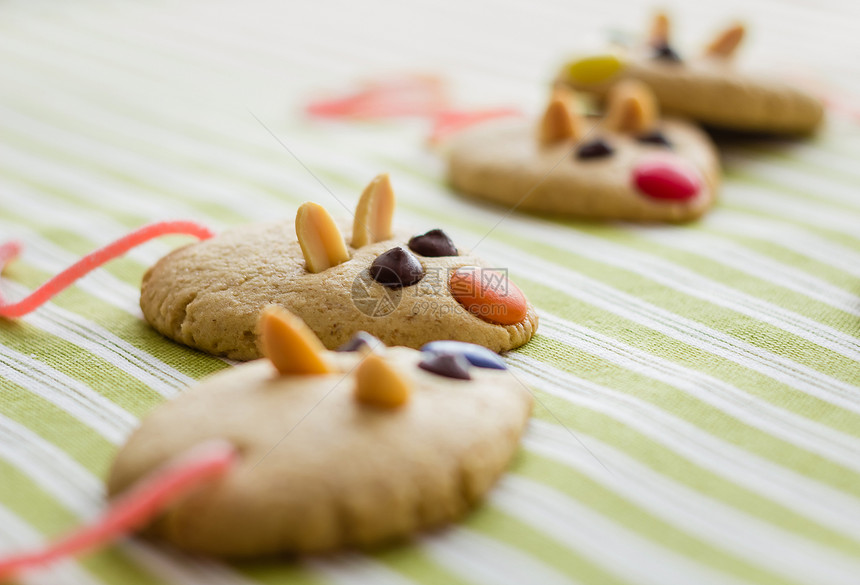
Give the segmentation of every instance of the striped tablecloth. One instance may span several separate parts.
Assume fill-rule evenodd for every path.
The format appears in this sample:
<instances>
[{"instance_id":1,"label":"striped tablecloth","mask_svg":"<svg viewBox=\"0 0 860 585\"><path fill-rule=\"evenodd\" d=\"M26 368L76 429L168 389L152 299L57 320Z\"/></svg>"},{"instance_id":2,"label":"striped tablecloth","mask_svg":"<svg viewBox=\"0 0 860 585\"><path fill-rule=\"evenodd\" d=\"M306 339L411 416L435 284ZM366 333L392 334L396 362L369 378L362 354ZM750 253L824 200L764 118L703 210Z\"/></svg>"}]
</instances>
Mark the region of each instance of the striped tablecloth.
<instances>
[{"instance_id":1,"label":"striped tablecloth","mask_svg":"<svg viewBox=\"0 0 860 585\"><path fill-rule=\"evenodd\" d=\"M300 105L323 90L344 90L360 77L424 71L448 78L459 106L518 106L536 113L554 67L565 54L615 28L642 29L651 7L633 2L435 2L419 7L391 1L294 3L206 1L8 0L0 1L0 237L22 240L26 251L3 275L0 291L16 299L84 254L145 223L168 218L198 219L218 230L254 220L292 217L302 200L315 200L337 210L328 190L350 205L376 173L389 170L399 198L398 221L423 229L444 225L460 244L505 267L541 311L538 337L506 359L540 399L521 452L487 503L458 526L376 554L231 565L195 558L137 539L27 577L26 582L50 584L442 583L639 585L758 583L823 585L860 583L860 165L860 134L850 96L858 94L858 4L827 1L676 3L678 44L690 51L731 17L745 17L753 33L743 59L815 84L836 106L826 131L808 143L736 143L725 147L726 184L718 207L702 222L683 226L596 225L512 215L497 225L501 211L460 199L443 184L443 163L424 143L429 124L421 119L361 124L312 122L301 116ZM141 416L200 377L230 365L166 341L144 324L138 306L138 284L145 268L185 239L170 238L146 245L94 273L35 313L18 321L0 323L0 552L26 549L96 516L103 506L103 480L112 456Z\"/></svg>"}]
</instances>

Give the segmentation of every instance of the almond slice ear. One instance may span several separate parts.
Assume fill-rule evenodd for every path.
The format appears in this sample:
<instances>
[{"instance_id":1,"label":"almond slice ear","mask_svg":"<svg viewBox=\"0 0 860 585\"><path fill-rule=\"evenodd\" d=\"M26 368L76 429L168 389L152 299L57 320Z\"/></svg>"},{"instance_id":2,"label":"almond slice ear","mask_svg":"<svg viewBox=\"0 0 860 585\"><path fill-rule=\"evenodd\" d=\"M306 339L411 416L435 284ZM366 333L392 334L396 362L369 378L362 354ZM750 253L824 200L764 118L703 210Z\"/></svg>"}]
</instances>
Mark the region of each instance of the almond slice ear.
<instances>
[{"instance_id":1,"label":"almond slice ear","mask_svg":"<svg viewBox=\"0 0 860 585\"><path fill-rule=\"evenodd\" d=\"M392 222L395 206L395 196L390 181L389 175L385 173L377 176L370 182L363 192L357 204L353 227L352 247L359 248L368 244L391 239L392 235Z\"/></svg>"},{"instance_id":2,"label":"almond slice ear","mask_svg":"<svg viewBox=\"0 0 860 585\"><path fill-rule=\"evenodd\" d=\"M572 92L564 89L555 89L552 94L549 102L541 120L539 130L539 139L542 144L547 145L566 140L579 138L582 132L581 119L571 106L573 98Z\"/></svg>"},{"instance_id":3,"label":"almond slice ear","mask_svg":"<svg viewBox=\"0 0 860 585\"><path fill-rule=\"evenodd\" d=\"M608 130L636 134L644 132L653 127L657 122L659 115L657 103L653 93L647 85L639 81L633 80L624 80L611 88L608 97L607 111L604 120L604 125Z\"/></svg>"},{"instance_id":4,"label":"almond slice ear","mask_svg":"<svg viewBox=\"0 0 860 585\"><path fill-rule=\"evenodd\" d=\"M378 354L371 353L364 358L356 370L356 378L355 397L360 403L386 408L393 408L400 407L408 401L411 391L411 385L408 379Z\"/></svg>"},{"instance_id":5,"label":"almond slice ear","mask_svg":"<svg viewBox=\"0 0 860 585\"><path fill-rule=\"evenodd\" d=\"M300 318L281 307L271 305L262 312L259 325L263 354L268 357L281 375L319 375L334 372L324 359L325 348L315 334Z\"/></svg>"},{"instance_id":6,"label":"almond slice ear","mask_svg":"<svg viewBox=\"0 0 860 585\"><path fill-rule=\"evenodd\" d=\"M656 47L668 44L670 33L670 20L666 13L662 12L658 12L654 17L649 35L649 45Z\"/></svg>"},{"instance_id":7,"label":"almond slice ear","mask_svg":"<svg viewBox=\"0 0 860 585\"><path fill-rule=\"evenodd\" d=\"M306 202L298 210L295 223L297 237L306 262L306 267L309 272L317 273L347 261L349 257L343 237L334 221L327 211L321 205L311 202Z\"/></svg>"},{"instance_id":8,"label":"almond slice ear","mask_svg":"<svg viewBox=\"0 0 860 585\"><path fill-rule=\"evenodd\" d=\"M707 56L725 59L729 58L733 55L745 36L745 28L742 24L738 23L726 29L716 36L716 37L706 48L705 53Z\"/></svg>"}]
</instances>

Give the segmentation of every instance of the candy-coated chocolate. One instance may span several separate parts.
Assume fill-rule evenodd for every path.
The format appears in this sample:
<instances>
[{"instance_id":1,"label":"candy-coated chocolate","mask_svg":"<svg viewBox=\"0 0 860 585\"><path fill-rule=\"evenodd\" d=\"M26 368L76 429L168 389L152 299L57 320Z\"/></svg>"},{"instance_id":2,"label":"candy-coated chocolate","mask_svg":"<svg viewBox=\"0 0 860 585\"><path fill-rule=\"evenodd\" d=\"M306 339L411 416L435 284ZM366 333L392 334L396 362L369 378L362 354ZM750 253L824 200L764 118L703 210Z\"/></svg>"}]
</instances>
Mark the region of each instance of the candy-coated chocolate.
<instances>
[{"instance_id":1,"label":"candy-coated chocolate","mask_svg":"<svg viewBox=\"0 0 860 585\"><path fill-rule=\"evenodd\" d=\"M452 274L448 285L453 297L471 313L488 322L504 325L512 325L522 322L527 315L528 305L524 294L502 273L477 267L462 267Z\"/></svg>"},{"instance_id":2,"label":"candy-coated chocolate","mask_svg":"<svg viewBox=\"0 0 860 585\"><path fill-rule=\"evenodd\" d=\"M659 145L671 148L672 146L671 142L666 138L662 131L656 129L640 135L636 137L637 141L641 143L645 143Z\"/></svg>"},{"instance_id":3,"label":"candy-coated chocolate","mask_svg":"<svg viewBox=\"0 0 860 585\"><path fill-rule=\"evenodd\" d=\"M337 352L372 351L375 347L380 347L384 345L378 338L364 331L359 331L353 335L351 339L336 349Z\"/></svg>"},{"instance_id":4,"label":"candy-coated chocolate","mask_svg":"<svg viewBox=\"0 0 860 585\"><path fill-rule=\"evenodd\" d=\"M412 237L408 242L408 246L411 251L426 257L458 256L458 250L448 235L442 230L437 228L420 235Z\"/></svg>"},{"instance_id":5,"label":"candy-coated chocolate","mask_svg":"<svg viewBox=\"0 0 860 585\"><path fill-rule=\"evenodd\" d=\"M581 160L600 158L604 158L613 154L614 150L606 141L600 138L596 138L581 145L577 150L577 158Z\"/></svg>"},{"instance_id":6,"label":"candy-coated chocolate","mask_svg":"<svg viewBox=\"0 0 860 585\"><path fill-rule=\"evenodd\" d=\"M691 199L701 191L702 185L702 180L698 172L689 166L681 158L665 156L656 156L641 160L634 169L632 179L635 186L639 191L650 197L655 199L681 201Z\"/></svg>"},{"instance_id":7,"label":"candy-coated chocolate","mask_svg":"<svg viewBox=\"0 0 860 585\"><path fill-rule=\"evenodd\" d=\"M602 82L612 77L622 70L625 66L624 62L618 55L610 54L603 54L580 59L567 65L567 73L571 81L587 84L594 84Z\"/></svg>"},{"instance_id":8,"label":"candy-coated chocolate","mask_svg":"<svg viewBox=\"0 0 860 585\"><path fill-rule=\"evenodd\" d=\"M374 280L387 287L398 288L414 285L424 277L424 270L420 262L411 252L402 246L398 246L385 252L376 258L369 268L370 275Z\"/></svg>"},{"instance_id":9,"label":"candy-coated chocolate","mask_svg":"<svg viewBox=\"0 0 860 585\"><path fill-rule=\"evenodd\" d=\"M433 354L450 354L461 355L472 365L476 367L502 370L506 370L507 366L499 355L482 346L471 343L449 340L440 340L428 343L421 347L421 351Z\"/></svg>"},{"instance_id":10,"label":"candy-coated chocolate","mask_svg":"<svg viewBox=\"0 0 860 585\"><path fill-rule=\"evenodd\" d=\"M428 354L419 362L419 367L434 374L450 378L465 380L470 380L471 376L469 372L470 363L463 356L456 354Z\"/></svg>"},{"instance_id":11,"label":"candy-coated chocolate","mask_svg":"<svg viewBox=\"0 0 860 585\"><path fill-rule=\"evenodd\" d=\"M675 63L680 63L682 60L676 51L667 43L663 43L655 46L654 58L660 60Z\"/></svg>"}]
</instances>

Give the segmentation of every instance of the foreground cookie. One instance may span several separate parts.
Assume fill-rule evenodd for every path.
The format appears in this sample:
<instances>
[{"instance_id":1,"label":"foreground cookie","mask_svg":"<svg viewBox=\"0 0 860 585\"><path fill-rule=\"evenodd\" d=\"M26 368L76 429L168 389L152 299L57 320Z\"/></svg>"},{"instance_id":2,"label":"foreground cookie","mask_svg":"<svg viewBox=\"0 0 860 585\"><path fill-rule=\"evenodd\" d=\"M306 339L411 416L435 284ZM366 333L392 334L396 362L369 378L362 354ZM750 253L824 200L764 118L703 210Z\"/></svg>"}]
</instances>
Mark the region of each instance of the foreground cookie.
<instances>
[{"instance_id":1,"label":"foreground cookie","mask_svg":"<svg viewBox=\"0 0 860 585\"><path fill-rule=\"evenodd\" d=\"M453 140L449 154L449 178L453 186L465 194L529 211L597 219L620 219L638 221L687 221L700 216L711 207L716 197L720 173L717 155L708 137L696 127L680 120L660 119L653 95L642 83L628 81L615 86L609 94L606 114L601 118L580 118L572 107L572 95L565 89L556 90L539 124L520 120L494 121L464 132Z\"/></svg>"},{"instance_id":2,"label":"foreground cookie","mask_svg":"<svg viewBox=\"0 0 860 585\"><path fill-rule=\"evenodd\" d=\"M225 476L172 503L147 531L184 549L207 554L244 557L283 552L320 552L346 547L371 547L458 519L488 491L512 458L531 409L532 395L508 373L498 356L481 347L457 342L437 342L420 351L404 348L386 348L370 335L358 334L342 352L327 352L299 319L279 309L268 309L262 319L263 344L270 359L245 364L212 377L151 413L118 454L108 480L108 494L119 494L179 454L217 438L234 444L242 457Z\"/></svg>"},{"instance_id":3,"label":"foreground cookie","mask_svg":"<svg viewBox=\"0 0 860 585\"><path fill-rule=\"evenodd\" d=\"M559 74L558 81L579 90L586 91L605 97L613 85L622 79L636 79L647 83L654 91L662 109L667 113L687 117L713 127L739 131L791 134L808 134L817 128L823 118L823 106L818 98L785 82L770 78L765 74L744 72L734 65L733 56L744 35L744 28L740 25L733 26L720 34L699 57L683 57L671 46L669 38L669 20L661 13L656 19L648 43L630 50L587 57L569 62Z\"/></svg>"},{"instance_id":4,"label":"foreground cookie","mask_svg":"<svg viewBox=\"0 0 860 585\"><path fill-rule=\"evenodd\" d=\"M476 343L497 351L509 350L528 342L537 327L537 314L520 290L501 272L487 269L482 260L460 251L442 230L435 229L421 235L393 234L391 227L395 198L386 174L372 180L358 203L348 246L337 224L319 204L305 203L298 211L294 227L286 222L240 228L175 251L162 259L143 276L140 305L147 321L165 336L203 351L245 361L260 356L256 326L262 308L271 304L283 306L302 318L329 349L348 341L357 331L368 331L387 344L417 348L432 340L450 339Z\"/></svg>"}]
</instances>

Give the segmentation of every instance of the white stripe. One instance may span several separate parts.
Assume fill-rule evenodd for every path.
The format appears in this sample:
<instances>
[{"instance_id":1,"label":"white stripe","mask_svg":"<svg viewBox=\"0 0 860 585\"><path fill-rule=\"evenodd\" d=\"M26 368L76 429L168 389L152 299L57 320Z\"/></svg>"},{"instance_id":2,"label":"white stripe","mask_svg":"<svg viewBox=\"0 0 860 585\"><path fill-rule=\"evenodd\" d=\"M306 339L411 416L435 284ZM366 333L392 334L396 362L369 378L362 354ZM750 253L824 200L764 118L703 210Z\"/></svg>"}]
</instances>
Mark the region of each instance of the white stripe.
<instances>
[{"instance_id":1,"label":"white stripe","mask_svg":"<svg viewBox=\"0 0 860 585\"><path fill-rule=\"evenodd\" d=\"M85 384L37 360L4 346L0 344L0 376L1 376L50 402L102 435L110 442L116 445L120 444L137 424L136 418Z\"/></svg>"},{"instance_id":2,"label":"white stripe","mask_svg":"<svg viewBox=\"0 0 860 585\"><path fill-rule=\"evenodd\" d=\"M702 220L702 227L710 228L733 235L756 239L769 244L774 244L853 276L860 277L860 253L850 247L841 245L784 222L777 221L763 217L753 217L726 209L719 209Z\"/></svg>"},{"instance_id":3,"label":"white stripe","mask_svg":"<svg viewBox=\"0 0 860 585\"><path fill-rule=\"evenodd\" d=\"M322 560L312 558L305 561L305 565L335 585L365 585L371 583L375 585L408 585L415 582L380 564L369 561L368 557L356 554L344 553L333 555Z\"/></svg>"},{"instance_id":4,"label":"white stripe","mask_svg":"<svg viewBox=\"0 0 860 585\"><path fill-rule=\"evenodd\" d=\"M848 155L842 150L825 150L829 143L814 143L814 146L800 142L788 144L783 146L779 153L787 156L783 157L767 157L775 163L796 160L819 167L816 171L832 177L827 171L835 171L847 177L842 180L860 189L860 170L858 170L855 157ZM744 155L767 156L773 154L767 149L756 149L748 151L742 151ZM855 180L848 180L849 176Z\"/></svg>"},{"instance_id":5,"label":"white stripe","mask_svg":"<svg viewBox=\"0 0 860 585\"><path fill-rule=\"evenodd\" d=\"M681 555L663 548L627 529L618 526L590 509L546 486L515 475L506 475L489 497L492 505L525 522L539 525L561 544L600 563L608 571L638 585L722 585L740 583L736 579L699 564Z\"/></svg>"},{"instance_id":6,"label":"white stripe","mask_svg":"<svg viewBox=\"0 0 860 585\"><path fill-rule=\"evenodd\" d=\"M586 439L590 453L582 450L564 428L533 419L524 441L524 447L530 451L576 469L644 510L713 545L749 562L791 579L799 577L810 582L854 585L856 575L860 573L860 561L781 529L669 479L614 448L590 436ZM737 538L739 534L746 536L742 541Z\"/></svg>"},{"instance_id":7,"label":"white stripe","mask_svg":"<svg viewBox=\"0 0 860 585\"><path fill-rule=\"evenodd\" d=\"M127 234L131 230L100 210L87 209L68 202L58 196L34 189L21 180L12 179L7 175L0 178L0 199L5 205L4 194L14 194L14 205L10 204L5 208L13 208L18 216L33 218L33 223L42 226L66 230L75 225L77 234L96 242L111 242ZM128 251L124 256L147 267L156 260L171 251L172 247L159 240L152 240Z\"/></svg>"},{"instance_id":8,"label":"white stripe","mask_svg":"<svg viewBox=\"0 0 860 585\"><path fill-rule=\"evenodd\" d=\"M850 186L838 181L833 181L823 174L814 174L795 165L787 164L779 164L759 157L754 159L748 156L744 156L735 151L729 151L722 154L728 170L733 171L741 171L755 176L756 181L762 180L773 185L766 188L774 190L778 187L780 196L788 198L793 197L792 193L798 191L812 197L816 200L848 204L855 213L860 213L860 206L858 206L858 186Z\"/></svg>"},{"instance_id":9,"label":"white stripe","mask_svg":"<svg viewBox=\"0 0 860 585\"><path fill-rule=\"evenodd\" d=\"M710 375L688 368L625 344L595 331L546 313L540 312L541 335L604 359L620 367L672 386L754 428L849 468L860 471L860 438L838 431L759 398Z\"/></svg>"},{"instance_id":10,"label":"white stripe","mask_svg":"<svg viewBox=\"0 0 860 585\"><path fill-rule=\"evenodd\" d=\"M724 184L721 193L722 200L734 207L750 209L762 212L772 218L784 218L817 228L842 234L860 240L857 231L857 226L860 222L860 213L821 205L814 202L787 197L781 193L770 191L755 185L737 181L731 181Z\"/></svg>"},{"instance_id":11,"label":"white stripe","mask_svg":"<svg viewBox=\"0 0 860 585\"><path fill-rule=\"evenodd\" d=\"M518 367L516 375L530 385L572 404L602 413L621 424L645 435L671 452L735 484L757 493L820 524L860 541L860 527L852 519L860 516L860 500L829 486L806 477L704 432L693 424L674 417L651 404L621 392L579 378L546 364L518 354L511 354L508 359Z\"/></svg>"},{"instance_id":12,"label":"white stripe","mask_svg":"<svg viewBox=\"0 0 860 585\"><path fill-rule=\"evenodd\" d=\"M577 582L538 562L529 556L510 547L504 546L473 531L462 529L447 530L443 535L422 538L420 542L423 550L429 555L450 567L463 578L472 582L494 585L521 585L525 583L538 583L542 585L570 585Z\"/></svg>"}]
</instances>

